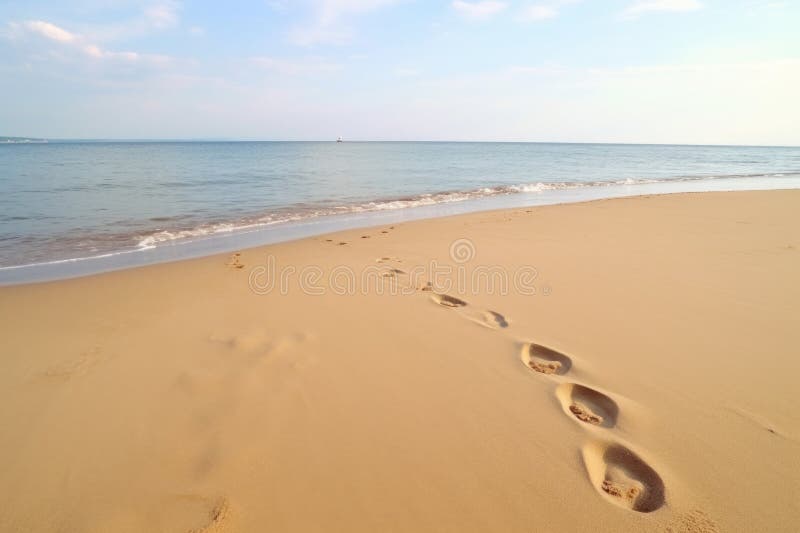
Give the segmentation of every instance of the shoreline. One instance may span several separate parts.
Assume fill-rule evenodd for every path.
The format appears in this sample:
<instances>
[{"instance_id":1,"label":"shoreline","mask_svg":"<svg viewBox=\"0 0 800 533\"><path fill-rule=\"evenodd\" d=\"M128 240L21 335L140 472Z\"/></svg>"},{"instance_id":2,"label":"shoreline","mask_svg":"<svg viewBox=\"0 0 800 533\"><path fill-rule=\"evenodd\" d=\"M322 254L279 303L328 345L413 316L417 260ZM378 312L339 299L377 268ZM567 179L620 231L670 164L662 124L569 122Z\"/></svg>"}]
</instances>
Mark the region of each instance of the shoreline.
<instances>
[{"instance_id":1,"label":"shoreline","mask_svg":"<svg viewBox=\"0 0 800 533\"><path fill-rule=\"evenodd\" d=\"M800 477L792 467L800 444L800 428L792 399L800 334L797 328L800 190L651 195L489 211L355 229L239 251L65 280L1 287L0 312L5 318L0 361L0 452L8 459L0 493L6 504L0 529L35 531L310 531L531 531L794 531L800 508L794 498Z\"/></svg>"},{"instance_id":2,"label":"shoreline","mask_svg":"<svg viewBox=\"0 0 800 533\"><path fill-rule=\"evenodd\" d=\"M776 190L791 190L800 188L800 177L781 177L781 184L771 183L769 178L753 178L740 176L733 178L708 178L629 184L615 183L599 187L585 186L562 189L549 189L533 192L518 192L512 195L501 194L463 200L385 210L332 214L276 224L260 224L252 228L163 242L152 246L108 252L100 255L0 267L0 287L61 280L144 266L197 258L250 248L307 238L348 229L363 229L382 224L423 220L503 209L549 205L565 205L607 199L655 195L731 191Z\"/></svg>"}]
</instances>

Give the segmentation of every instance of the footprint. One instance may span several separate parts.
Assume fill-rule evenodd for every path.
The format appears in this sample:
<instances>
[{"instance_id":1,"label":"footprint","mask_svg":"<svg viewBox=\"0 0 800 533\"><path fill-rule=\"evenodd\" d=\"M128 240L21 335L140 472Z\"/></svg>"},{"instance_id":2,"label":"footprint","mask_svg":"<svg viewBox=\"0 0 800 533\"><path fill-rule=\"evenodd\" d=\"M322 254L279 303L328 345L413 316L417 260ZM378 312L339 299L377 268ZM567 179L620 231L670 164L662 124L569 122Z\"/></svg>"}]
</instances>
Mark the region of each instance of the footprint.
<instances>
[{"instance_id":1,"label":"footprint","mask_svg":"<svg viewBox=\"0 0 800 533\"><path fill-rule=\"evenodd\" d=\"M362 235L361 238L363 239L367 239L371 237L368 235Z\"/></svg>"},{"instance_id":2,"label":"footprint","mask_svg":"<svg viewBox=\"0 0 800 533\"><path fill-rule=\"evenodd\" d=\"M492 311L486 311L484 314L484 318L491 327L495 327L501 329L507 328L509 324L506 318L502 314Z\"/></svg>"},{"instance_id":3,"label":"footprint","mask_svg":"<svg viewBox=\"0 0 800 533\"><path fill-rule=\"evenodd\" d=\"M344 241L340 241L342 242L338 242L339 247L340 246L347 245L348 243Z\"/></svg>"},{"instance_id":4,"label":"footprint","mask_svg":"<svg viewBox=\"0 0 800 533\"><path fill-rule=\"evenodd\" d=\"M619 409L615 401L604 394L585 386L572 383L563 383L556 388L556 395L565 411L580 421L589 424L609 428L615 427Z\"/></svg>"},{"instance_id":5,"label":"footprint","mask_svg":"<svg viewBox=\"0 0 800 533\"><path fill-rule=\"evenodd\" d=\"M583 460L591 482L604 498L618 506L642 513L653 512L665 504L665 487L658 473L632 451L619 444L603 441L592 441L583 447Z\"/></svg>"},{"instance_id":6,"label":"footprint","mask_svg":"<svg viewBox=\"0 0 800 533\"><path fill-rule=\"evenodd\" d=\"M375 262L380 264L387 263L403 263L402 259L401 259L397 257L392 257L384 256L375 259Z\"/></svg>"},{"instance_id":7,"label":"footprint","mask_svg":"<svg viewBox=\"0 0 800 533\"><path fill-rule=\"evenodd\" d=\"M524 343L522 350L521 357L524 364L533 370L545 374L554 374L561 375L566 373L571 368L572 364L571 359L565 355L559 352L541 345L533 343Z\"/></svg>"},{"instance_id":8,"label":"footprint","mask_svg":"<svg viewBox=\"0 0 800 533\"><path fill-rule=\"evenodd\" d=\"M468 318L479 324L492 329L503 329L507 328L509 324L505 317L501 314L493 311L485 311Z\"/></svg>"},{"instance_id":9,"label":"footprint","mask_svg":"<svg viewBox=\"0 0 800 533\"><path fill-rule=\"evenodd\" d=\"M444 294L434 294L431 296L431 300L440 305L446 307L454 308L465 307L467 304L467 302L458 298Z\"/></svg>"},{"instance_id":10,"label":"footprint","mask_svg":"<svg viewBox=\"0 0 800 533\"><path fill-rule=\"evenodd\" d=\"M230 260L227 264L229 266L236 269L241 269L245 266L244 264L240 262L241 253L235 253L231 255L231 259Z\"/></svg>"},{"instance_id":11,"label":"footprint","mask_svg":"<svg viewBox=\"0 0 800 533\"><path fill-rule=\"evenodd\" d=\"M399 276L402 276L406 274L403 270L398 269L394 268L390 268L382 271L381 276L395 282L397 281Z\"/></svg>"}]
</instances>

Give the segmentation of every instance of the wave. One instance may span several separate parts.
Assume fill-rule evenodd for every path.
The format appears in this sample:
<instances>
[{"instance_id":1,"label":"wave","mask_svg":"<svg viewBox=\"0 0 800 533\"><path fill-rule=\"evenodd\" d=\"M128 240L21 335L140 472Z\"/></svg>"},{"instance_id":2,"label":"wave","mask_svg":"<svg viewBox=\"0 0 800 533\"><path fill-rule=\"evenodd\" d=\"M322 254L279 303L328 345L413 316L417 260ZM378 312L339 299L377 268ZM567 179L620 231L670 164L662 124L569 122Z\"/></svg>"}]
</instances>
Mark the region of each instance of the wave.
<instances>
[{"instance_id":1,"label":"wave","mask_svg":"<svg viewBox=\"0 0 800 533\"><path fill-rule=\"evenodd\" d=\"M148 232L74 236L56 239L51 244L64 251L69 250L74 254L79 249L88 252L81 257L63 258L47 261L0 266L0 271L39 265L67 263L108 257L153 249L159 246L174 244L228 234L241 234L259 230L271 226L306 221L329 216L365 213L446 204L506 195L527 194L537 194L549 191L606 187L635 186L649 184L743 178L767 178L800 175L800 170L791 172L725 175L684 176L664 178L629 177L612 181L580 181L538 182L477 188L468 190L445 191L335 205L293 205L274 209L269 212L246 216L233 220L218 220L197 224L184 220L181 227L181 217L152 217L150 221L164 223L173 227L159 228ZM48 243L43 243L45 248L49 248Z\"/></svg>"},{"instance_id":2,"label":"wave","mask_svg":"<svg viewBox=\"0 0 800 533\"><path fill-rule=\"evenodd\" d=\"M621 180L605 181L578 181L540 182L479 188L468 190L433 192L397 198L389 198L330 207L296 206L278 209L266 214L242 218L236 221L227 221L205 224L190 228L162 230L139 236L136 246L140 249L150 249L162 243L216 235L252 231L266 226L312 219L320 217L345 214L354 214L428 206L473 200L495 196L598 187L629 186L648 184L740 178L779 177L800 174L799 172L691 176L685 176L665 178L649 178L629 177Z\"/></svg>"}]
</instances>

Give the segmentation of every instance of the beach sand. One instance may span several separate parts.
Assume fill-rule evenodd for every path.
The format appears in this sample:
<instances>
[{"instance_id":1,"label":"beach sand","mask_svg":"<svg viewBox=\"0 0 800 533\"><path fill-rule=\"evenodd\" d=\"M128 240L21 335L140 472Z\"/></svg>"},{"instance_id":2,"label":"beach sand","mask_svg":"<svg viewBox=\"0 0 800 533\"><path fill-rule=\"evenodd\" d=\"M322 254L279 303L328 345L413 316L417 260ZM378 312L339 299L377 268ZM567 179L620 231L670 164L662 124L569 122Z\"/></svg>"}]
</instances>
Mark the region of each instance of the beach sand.
<instances>
[{"instance_id":1,"label":"beach sand","mask_svg":"<svg viewBox=\"0 0 800 533\"><path fill-rule=\"evenodd\" d=\"M0 288L0 452L4 460L0 482L0 531L150 532L223 531L525 531L797 531L800 527L800 409L797 393L800 359L800 190L664 195L479 213L343 232L229 254L48 283ZM269 265L287 281L268 292ZM437 269L439 279L414 275L420 267Z\"/></svg>"}]
</instances>

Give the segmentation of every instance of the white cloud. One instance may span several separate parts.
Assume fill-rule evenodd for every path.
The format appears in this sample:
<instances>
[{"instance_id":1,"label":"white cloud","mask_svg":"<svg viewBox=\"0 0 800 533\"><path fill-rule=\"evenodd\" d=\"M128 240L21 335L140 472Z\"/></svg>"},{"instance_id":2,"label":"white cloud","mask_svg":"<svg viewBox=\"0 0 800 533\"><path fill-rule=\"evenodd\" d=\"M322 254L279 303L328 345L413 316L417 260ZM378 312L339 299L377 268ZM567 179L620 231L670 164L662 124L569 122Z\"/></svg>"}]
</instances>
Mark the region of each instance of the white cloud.
<instances>
[{"instance_id":1,"label":"white cloud","mask_svg":"<svg viewBox=\"0 0 800 533\"><path fill-rule=\"evenodd\" d=\"M132 63L143 62L154 65L165 64L171 60L168 56L149 54L141 54L129 51L113 51L105 49L90 41L82 35L67 30L50 22L38 20L32 20L19 23L9 23L9 34L15 40L23 40L27 38L44 39L45 44L54 44L64 51L71 52L81 57L97 60L115 60Z\"/></svg>"},{"instance_id":2,"label":"white cloud","mask_svg":"<svg viewBox=\"0 0 800 533\"><path fill-rule=\"evenodd\" d=\"M67 31L49 22L37 20L24 22L22 25L30 31L38 34L51 40L63 43L71 43L77 41L78 37L74 34Z\"/></svg>"},{"instance_id":3,"label":"white cloud","mask_svg":"<svg viewBox=\"0 0 800 533\"><path fill-rule=\"evenodd\" d=\"M486 0L469 2L462 0L454 0L452 3L453 8L461 14L466 17L474 19L487 19L505 10L509 6L506 2L495 0Z\"/></svg>"},{"instance_id":4,"label":"white cloud","mask_svg":"<svg viewBox=\"0 0 800 533\"><path fill-rule=\"evenodd\" d=\"M523 10L522 19L530 21L537 21L555 18L558 14L558 10L556 7L548 5L532 5Z\"/></svg>"},{"instance_id":5,"label":"white cloud","mask_svg":"<svg viewBox=\"0 0 800 533\"><path fill-rule=\"evenodd\" d=\"M626 17L636 17L643 14L654 12L685 12L698 10L703 7L702 3L697 0L643 0L634 3L627 7L621 14Z\"/></svg>"},{"instance_id":6,"label":"white cloud","mask_svg":"<svg viewBox=\"0 0 800 533\"><path fill-rule=\"evenodd\" d=\"M95 25L85 25L85 37L91 40L103 42L124 40L150 34L156 31L163 31L180 26L180 12L182 4L177 0L159 0L146 5L137 16L120 22Z\"/></svg>"},{"instance_id":7,"label":"white cloud","mask_svg":"<svg viewBox=\"0 0 800 533\"><path fill-rule=\"evenodd\" d=\"M582 0L551 0L527 6L522 9L520 18L524 21L533 22L541 21L555 18L559 16L561 8L567 5L580 2Z\"/></svg>"},{"instance_id":8,"label":"white cloud","mask_svg":"<svg viewBox=\"0 0 800 533\"><path fill-rule=\"evenodd\" d=\"M354 16L378 9L397 2L399 0L313 0L311 12L311 22L294 28L289 33L289 40L294 44L302 46L311 46L319 44L342 44L351 41L353 31L346 21ZM273 9L277 9L274 5Z\"/></svg>"},{"instance_id":9,"label":"white cloud","mask_svg":"<svg viewBox=\"0 0 800 533\"><path fill-rule=\"evenodd\" d=\"M179 17L178 15L179 5L173 1L168 1L157 4L151 5L144 10L144 16L154 28L161 29L172 27L178 24Z\"/></svg>"}]
</instances>

